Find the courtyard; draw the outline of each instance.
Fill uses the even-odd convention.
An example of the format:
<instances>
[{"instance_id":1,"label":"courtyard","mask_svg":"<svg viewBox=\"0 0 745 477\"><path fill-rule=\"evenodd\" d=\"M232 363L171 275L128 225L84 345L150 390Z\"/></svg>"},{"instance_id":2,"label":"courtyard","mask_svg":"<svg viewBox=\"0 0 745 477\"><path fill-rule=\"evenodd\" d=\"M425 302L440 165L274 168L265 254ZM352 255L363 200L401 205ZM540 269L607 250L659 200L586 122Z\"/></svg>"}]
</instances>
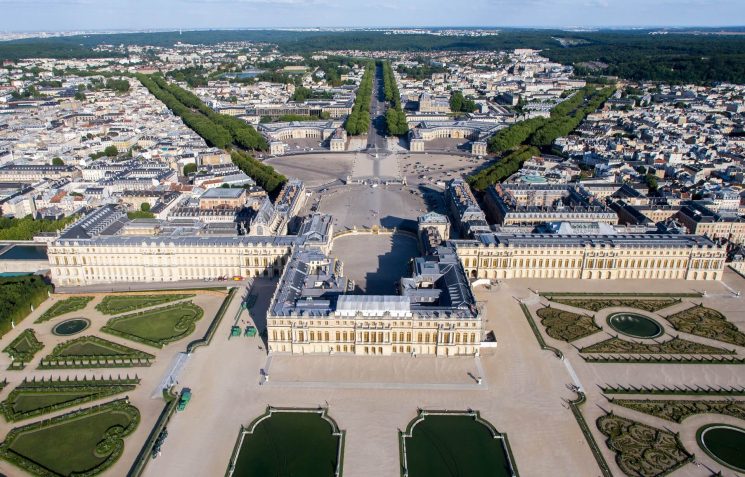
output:
<instances>
[{"instance_id":1,"label":"courtyard","mask_svg":"<svg viewBox=\"0 0 745 477\"><path fill-rule=\"evenodd\" d=\"M411 272L411 259L419 255L417 241L411 235L397 234L353 234L340 237L334 240L331 254L342 261L344 265L344 276L355 282L355 293L362 293L375 295L396 294L397 284L402 276L409 276Z\"/></svg>"}]
</instances>

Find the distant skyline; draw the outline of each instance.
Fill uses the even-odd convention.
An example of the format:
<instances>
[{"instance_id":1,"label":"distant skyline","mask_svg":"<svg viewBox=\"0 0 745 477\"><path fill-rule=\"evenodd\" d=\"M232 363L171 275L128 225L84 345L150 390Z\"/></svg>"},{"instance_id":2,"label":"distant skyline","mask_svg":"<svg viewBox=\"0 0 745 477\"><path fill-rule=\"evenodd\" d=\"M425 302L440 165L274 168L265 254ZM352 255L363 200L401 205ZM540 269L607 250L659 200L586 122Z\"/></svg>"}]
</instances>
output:
<instances>
[{"instance_id":1,"label":"distant skyline","mask_svg":"<svg viewBox=\"0 0 745 477\"><path fill-rule=\"evenodd\" d=\"M741 0L470 0L464 3L451 0L382 0L373 3L346 0L39 0L0 0L0 31L34 31L115 30L237 28L374 27L399 27L471 26L567 28L573 27L664 27L696 26L705 27L732 26L745 23L745 1Z\"/></svg>"}]
</instances>

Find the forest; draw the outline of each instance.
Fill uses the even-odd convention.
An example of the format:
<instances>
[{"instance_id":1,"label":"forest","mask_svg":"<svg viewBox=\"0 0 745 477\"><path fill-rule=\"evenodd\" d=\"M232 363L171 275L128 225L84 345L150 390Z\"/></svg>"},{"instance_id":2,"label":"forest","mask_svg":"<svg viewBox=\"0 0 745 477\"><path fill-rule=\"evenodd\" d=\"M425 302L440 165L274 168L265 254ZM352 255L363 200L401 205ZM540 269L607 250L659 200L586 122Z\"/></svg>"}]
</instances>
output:
<instances>
[{"instance_id":1,"label":"forest","mask_svg":"<svg viewBox=\"0 0 745 477\"><path fill-rule=\"evenodd\" d=\"M167 32L82 35L51 39L27 39L4 42L0 45L0 60L33 57L69 58L116 56L105 52L94 51L93 47L104 44L171 46L178 41L196 44L213 44L229 41L251 41L276 43L284 52L306 54L314 51L348 49L422 51L445 50L509 50L517 48L538 48L552 60L577 66L579 73L614 75L633 80L704 83L722 81L745 83L745 35L722 35L713 30L697 29L697 35L683 30L668 29L665 34L656 34L651 30L603 30L588 32L572 32L561 30L501 29L499 35L476 37L456 37L415 34L388 35L381 31L352 31L340 32L318 31L240 30Z\"/></svg>"}]
</instances>

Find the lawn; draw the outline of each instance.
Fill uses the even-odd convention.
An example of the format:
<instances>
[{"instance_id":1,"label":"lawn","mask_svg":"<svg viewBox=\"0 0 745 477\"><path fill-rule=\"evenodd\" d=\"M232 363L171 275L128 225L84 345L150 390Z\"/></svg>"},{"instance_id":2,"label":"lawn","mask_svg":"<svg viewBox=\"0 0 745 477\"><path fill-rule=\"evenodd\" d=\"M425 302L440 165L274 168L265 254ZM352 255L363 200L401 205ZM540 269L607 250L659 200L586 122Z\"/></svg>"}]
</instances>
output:
<instances>
[{"instance_id":1,"label":"lawn","mask_svg":"<svg viewBox=\"0 0 745 477\"><path fill-rule=\"evenodd\" d=\"M92 296L77 296L61 300L55 303L36 320L36 323L41 323L65 314L84 309L93 298Z\"/></svg>"},{"instance_id":2,"label":"lawn","mask_svg":"<svg viewBox=\"0 0 745 477\"><path fill-rule=\"evenodd\" d=\"M92 367L101 367L137 365L146 365L155 357L151 354L94 336L84 336L58 344L49 355L42 359L39 368ZM145 360L146 364L139 361ZM86 364L81 363L85 360Z\"/></svg>"},{"instance_id":3,"label":"lawn","mask_svg":"<svg viewBox=\"0 0 745 477\"><path fill-rule=\"evenodd\" d=\"M246 433L235 463L233 477L266 476L332 477L337 467L337 452L341 437L332 435L332 425L315 412L276 412L259 422L252 433Z\"/></svg>"},{"instance_id":4,"label":"lawn","mask_svg":"<svg viewBox=\"0 0 745 477\"><path fill-rule=\"evenodd\" d=\"M409 477L437 477L470 476L508 477L513 475L508 454L502 439L497 439L489 428L476 420L474 416L462 414L452 415L426 415L423 421L416 423L411 432L411 437L404 437L406 457Z\"/></svg>"},{"instance_id":5,"label":"lawn","mask_svg":"<svg viewBox=\"0 0 745 477\"><path fill-rule=\"evenodd\" d=\"M194 297L194 294L159 294L157 295L110 295L105 297L96 307L99 312L109 315L113 315L167 303L188 298Z\"/></svg>"},{"instance_id":6,"label":"lawn","mask_svg":"<svg viewBox=\"0 0 745 477\"><path fill-rule=\"evenodd\" d=\"M195 323L203 316L202 308L190 302L184 302L166 306L133 314L112 318L107 323L102 329L102 331L151 346L159 348L168 343L182 339L192 333L196 327Z\"/></svg>"},{"instance_id":7,"label":"lawn","mask_svg":"<svg viewBox=\"0 0 745 477\"><path fill-rule=\"evenodd\" d=\"M25 329L22 333L17 336L3 351L9 355L13 361L8 369L22 369L25 363L29 362L37 352L43 349L43 345L36 337L35 332L31 329Z\"/></svg>"},{"instance_id":8,"label":"lawn","mask_svg":"<svg viewBox=\"0 0 745 477\"><path fill-rule=\"evenodd\" d=\"M33 417L117 394L134 390L139 379L114 379L110 380L34 381L25 381L10 392L7 399L0 404L7 421L15 421Z\"/></svg>"},{"instance_id":9,"label":"lawn","mask_svg":"<svg viewBox=\"0 0 745 477\"><path fill-rule=\"evenodd\" d=\"M13 429L0 447L0 454L3 458L35 475L48 475L52 474L66 476L81 473L92 475L98 474L113 464L122 454L124 445L123 438L132 433L139 423L139 411L124 400L120 400L74 412L18 428Z\"/></svg>"}]
</instances>

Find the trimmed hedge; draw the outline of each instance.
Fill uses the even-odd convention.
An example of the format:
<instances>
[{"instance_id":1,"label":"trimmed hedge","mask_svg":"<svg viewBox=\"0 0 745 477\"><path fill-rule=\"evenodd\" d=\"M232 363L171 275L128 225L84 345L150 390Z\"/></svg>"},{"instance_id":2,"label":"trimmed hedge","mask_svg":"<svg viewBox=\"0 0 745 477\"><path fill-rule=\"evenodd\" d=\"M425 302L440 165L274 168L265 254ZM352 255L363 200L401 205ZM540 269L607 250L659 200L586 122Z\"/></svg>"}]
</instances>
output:
<instances>
[{"instance_id":1,"label":"trimmed hedge","mask_svg":"<svg viewBox=\"0 0 745 477\"><path fill-rule=\"evenodd\" d=\"M0 446L0 457L33 475L40 476L59 475L61 471L58 460L59 444L78 451L80 455L73 455L78 460L82 460L87 468L75 469L71 472L77 477L91 477L99 474L113 465L123 453L124 445L123 438L133 433L140 421L140 412L125 398L58 416L13 429L8 434L5 440ZM82 444L77 431L76 421L95 419L106 419L103 424L107 425L110 420L113 424L107 428L92 448L82 448L76 447ZM34 440L34 445L27 444L19 449L18 440L24 438ZM23 451L33 449L33 455L22 455ZM126 425L119 424L122 415L126 417ZM86 457L91 462L85 463Z\"/></svg>"},{"instance_id":2,"label":"trimmed hedge","mask_svg":"<svg viewBox=\"0 0 745 477\"><path fill-rule=\"evenodd\" d=\"M115 367L150 366L155 356L151 354L94 336L83 336L58 344L49 355L42 359L38 369L67 369ZM92 348L85 352L69 352L72 347L87 347ZM110 351L108 352L91 352L97 349L101 351Z\"/></svg>"},{"instance_id":3,"label":"trimmed hedge","mask_svg":"<svg viewBox=\"0 0 745 477\"><path fill-rule=\"evenodd\" d=\"M0 407L7 421L16 421L30 418L114 395L134 390L140 379L127 379L97 380L61 380L25 381L10 392L6 400L0 403ZM32 409L18 410L19 406L26 408L20 404L19 400L25 397L35 397L50 398L56 395L60 397L60 402L45 405Z\"/></svg>"},{"instance_id":4,"label":"trimmed hedge","mask_svg":"<svg viewBox=\"0 0 745 477\"><path fill-rule=\"evenodd\" d=\"M90 296L77 296L61 300L55 303L36 320L35 323L41 323L62 315L84 309L94 297Z\"/></svg>"},{"instance_id":5,"label":"trimmed hedge","mask_svg":"<svg viewBox=\"0 0 745 477\"><path fill-rule=\"evenodd\" d=\"M196 322L202 318L204 312L202 308L190 302L183 302L140 312L111 318L101 331L150 346L160 348L171 342L180 340L193 332L196 327ZM151 325L154 320L172 320L174 316L179 316L178 321L171 326L173 333L167 336L159 335L158 331L153 329ZM136 326L132 321L140 322L142 326ZM130 326L126 327L124 322L130 322Z\"/></svg>"},{"instance_id":6,"label":"trimmed hedge","mask_svg":"<svg viewBox=\"0 0 745 477\"><path fill-rule=\"evenodd\" d=\"M157 295L111 295L104 297L102 301L94 308L105 315L114 315L127 312L189 298L193 298L196 294L161 294Z\"/></svg>"},{"instance_id":7,"label":"trimmed hedge","mask_svg":"<svg viewBox=\"0 0 745 477\"><path fill-rule=\"evenodd\" d=\"M13 360L9 369L23 369L28 362L45 346L37 339L33 329L28 328L22 331L3 351L9 355Z\"/></svg>"}]
</instances>

